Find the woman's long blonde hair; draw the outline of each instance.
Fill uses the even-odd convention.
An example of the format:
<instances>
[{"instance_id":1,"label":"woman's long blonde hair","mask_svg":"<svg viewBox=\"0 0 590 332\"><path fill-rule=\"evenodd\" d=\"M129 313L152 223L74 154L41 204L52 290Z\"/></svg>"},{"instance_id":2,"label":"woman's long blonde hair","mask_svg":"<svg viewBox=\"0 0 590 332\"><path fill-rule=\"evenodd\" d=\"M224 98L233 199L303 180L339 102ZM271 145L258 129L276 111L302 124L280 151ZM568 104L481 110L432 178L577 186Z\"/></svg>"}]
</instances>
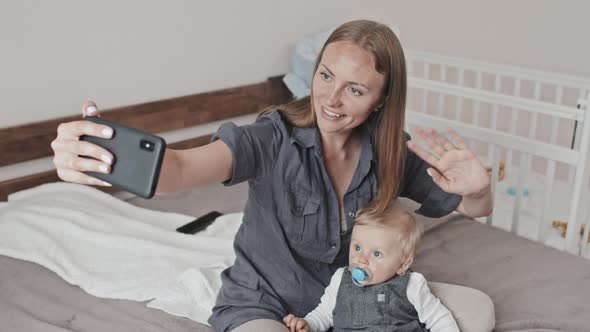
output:
<instances>
[{"instance_id":1,"label":"woman's long blonde hair","mask_svg":"<svg viewBox=\"0 0 590 332\"><path fill-rule=\"evenodd\" d=\"M378 112L372 112L367 121L375 125L371 129L375 158L378 162L378 193L370 208L373 213L380 213L386 210L390 203L397 198L401 180L403 176L406 150L404 131L406 92L407 88L405 60L403 50L398 39L390 28L385 25L376 22L364 20L356 20L344 24L339 27L331 34L318 55L314 69L314 76L318 67L326 46L333 42L346 41L354 43L371 54L375 62L375 70L385 77L382 97L380 101L381 106ZM278 108L285 117L288 122L297 127L313 127L317 126L313 102L313 86L312 95L286 104L267 109L263 114Z\"/></svg>"}]
</instances>

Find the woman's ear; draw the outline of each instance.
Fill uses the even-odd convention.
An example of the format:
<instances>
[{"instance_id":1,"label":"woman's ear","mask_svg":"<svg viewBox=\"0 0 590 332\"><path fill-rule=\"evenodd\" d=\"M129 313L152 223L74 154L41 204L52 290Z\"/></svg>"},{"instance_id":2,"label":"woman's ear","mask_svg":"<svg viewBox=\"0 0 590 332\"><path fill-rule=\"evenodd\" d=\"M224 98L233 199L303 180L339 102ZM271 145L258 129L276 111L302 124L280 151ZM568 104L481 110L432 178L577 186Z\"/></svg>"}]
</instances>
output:
<instances>
[{"instance_id":1,"label":"woman's ear","mask_svg":"<svg viewBox=\"0 0 590 332\"><path fill-rule=\"evenodd\" d=\"M375 107L374 107L373 111L376 112L378 112L383 108L384 104L385 103L380 103Z\"/></svg>"},{"instance_id":2,"label":"woman's ear","mask_svg":"<svg viewBox=\"0 0 590 332\"><path fill-rule=\"evenodd\" d=\"M411 255L407 257L401 265L397 272L398 275L402 275L408 270L412 263L414 258L413 255Z\"/></svg>"},{"instance_id":3,"label":"woman's ear","mask_svg":"<svg viewBox=\"0 0 590 332\"><path fill-rule=\"evenodd\" d=\"M381 110L382 109L386 103L388 95L382 95L379 99L374 108L374 111L377 112Z\"/></svg>"}]
</instances>

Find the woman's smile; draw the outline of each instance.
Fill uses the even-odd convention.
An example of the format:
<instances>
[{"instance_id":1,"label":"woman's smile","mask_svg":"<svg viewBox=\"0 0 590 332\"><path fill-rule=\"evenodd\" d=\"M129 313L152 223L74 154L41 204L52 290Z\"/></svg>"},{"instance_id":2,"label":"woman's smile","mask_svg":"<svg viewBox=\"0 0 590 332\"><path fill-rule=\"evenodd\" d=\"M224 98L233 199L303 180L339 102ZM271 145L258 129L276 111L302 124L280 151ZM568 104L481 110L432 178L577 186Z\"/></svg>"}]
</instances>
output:
<instances>
[{"instance_id":1,"label":"woman's smile","mask_svg":"<svg viewBox=\"0 0 590 332\"><path fill-rule=\"evenodd\" d=\"M342 114L328 110L325 106L321 106L322 111L322 115L327 119L330 120L336 120L346 115Z\"/></svg>"}]
</instances>

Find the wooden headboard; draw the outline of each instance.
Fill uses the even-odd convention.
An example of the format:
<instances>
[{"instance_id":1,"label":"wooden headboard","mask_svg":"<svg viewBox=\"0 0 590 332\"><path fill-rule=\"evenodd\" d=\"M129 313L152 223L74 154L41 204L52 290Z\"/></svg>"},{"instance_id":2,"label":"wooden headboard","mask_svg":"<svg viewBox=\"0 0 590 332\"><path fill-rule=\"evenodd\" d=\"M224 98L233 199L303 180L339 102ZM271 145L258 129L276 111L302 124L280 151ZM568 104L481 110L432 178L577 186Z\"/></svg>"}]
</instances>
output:
<instances>
[{"instance_id":1,"label":"wooden headboard","mask_svg":"<svg viewBox=\"0 0 590 332\"><path fill-rule=\"evenodd\" d=\"M292 96L282 81L282 76L268 78L265 82L216 91L197 94L101 111L101 116L106 119L114 121L153 133L161 133L259 112L266 107L291 101ZM2 158L0 158L0 167L51 156L53 154L49 144L55 139L58 125L63 122L73 121L82 118L78 116L71 116L46 121L5 128L0 128L0 146L2 146ZM0 201L5 201L10 193L29 188L45 183L59 181L56 171L52 170L0 182ZM203 145L209 142L211 135L207 135L178 142L168 145L174 149L183 149Z\"/></svg>"}]
</instances>

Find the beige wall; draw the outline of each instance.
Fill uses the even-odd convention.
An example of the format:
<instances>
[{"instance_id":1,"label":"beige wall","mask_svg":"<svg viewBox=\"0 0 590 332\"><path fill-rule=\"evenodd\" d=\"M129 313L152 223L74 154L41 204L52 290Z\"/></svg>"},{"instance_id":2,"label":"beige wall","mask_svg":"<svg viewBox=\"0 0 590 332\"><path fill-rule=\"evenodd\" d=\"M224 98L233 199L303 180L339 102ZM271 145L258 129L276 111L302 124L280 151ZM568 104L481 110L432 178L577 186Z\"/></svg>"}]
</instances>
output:
<instances>
[{"instance_id":1,"label":"beige wall","mask_svg":"<svg viewBox=\"0 0 590 332\"><path fill-rule=\"evenodd\" d=\"M423 1L383 1L313 0L289 1L267 0L231 1L138 1L21 0L0 2L0 127L4 127L78 113L80 105L87 99L95 99L102 108L113 107L212 90L260 81L269 76L286 73L293 43L303 35L315 32L353 18L373 18L399 27L404 45L412 49L590 77L590 43L588 38L590 1L519 0L478 1L472 0Z\"/></svg>"}]
</instances>

